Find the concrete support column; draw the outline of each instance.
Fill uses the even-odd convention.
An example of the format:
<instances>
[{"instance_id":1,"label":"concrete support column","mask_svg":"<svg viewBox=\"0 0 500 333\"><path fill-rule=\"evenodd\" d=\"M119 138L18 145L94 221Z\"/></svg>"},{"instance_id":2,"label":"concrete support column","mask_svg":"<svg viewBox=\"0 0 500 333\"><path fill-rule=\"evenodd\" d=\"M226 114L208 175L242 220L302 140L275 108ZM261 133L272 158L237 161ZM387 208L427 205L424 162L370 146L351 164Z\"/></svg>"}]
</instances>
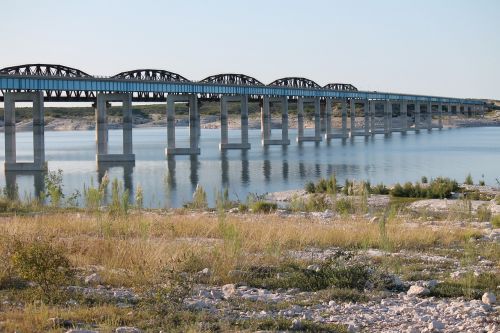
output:
<instances>
[{"instance_id":1,"label":"concrete support column","mask_svg":"<svg viewBox=\"0 0 500 333\"><path fill-rule=\"evenodd\" d=\"M266 146L271 145L289 145L290 141L288 138L288 99L286 96L278 98L271 98L268 96L264 96L263 101L263 105L261 109L262 139L262 145ZM273 102L281 102L282 122L282 135L281 139L271 139L271 122L270 103Z\"/></svg>"},{"instance_id":2,"label":"concrete support column","mask_svg":"<svg viewBox=\"0 0 500 333\"><path fill-rule=\"evenodd\" d=\"M314 107L315 127L315 141L321 141L321 108L320 99L321 98L317 97L314 100Z\"/></svg>"},{"instance_id":3,"label":"concrete support column","mask_svg":"<svg viewBox=\"0 0 500 333\"><path fill-rule=\"evenodd\" d=\"M123 155L133 155L133 136L132 132L133 126L132 103L132 95L128 94L126 98L123 102ZM135 160L135 155L134 157L130 160Z\"/></svg>"},{"instance_id":4,"label":"concrete support column","mask_svg":"<svg viewBox=\"0 0 500 333\"><path fill-rule=\"evenodd\" d=\"M427 105L427 128L428 130L432 130L432 116L433 112L432 107L433 106L431 102L430 101Z\"/></svg>"},{"instance_id":5,"label":"concrete support column","mask_svg":"<svg viewBox=\"0 0 500 333\"><path fill-rule=\"evenodd\" d=\"M355 127L356 109L356 104L354 99L351 99L350 102L350 136L353 137L355 136L356 126Z\"/></svg>"},{"instance_id":6,"label":"concrete support column","mask_svg":"<svg viewBox=\"0 0 500 333\"><path fill-rule=\"evenodd\" d=\"M47 166L45 160L44 137L44 101L43 92L6 92L4 95L4 112L5 134L5 171L41 171L46 170ZM16 139L15 102L33 102L33 162L17 162L16 149Z\"/></svg>"},{"instance_id":7,"label":"concrete support column","mask_svg":"<svg viewBox=\"0 0 500 333\"><path fill-rule=\"evenodd\" d=\"M297 117L298 131L298 135L297 140L301 140L298 138L302 138L304 135L304 111L303 98L301 97L299 97L297 103Z\"/></svg>"},{"instance_id":8,"label":"concrete support column","mask_svg":"<svg viewBox=\"0 0 500 333\"><path fill-rule=\"evenodd\" d=\"M135 155L133 154L132 133L133 124L131 94L109 94L97 93L96 112L96 127L97 149L96 159L98 163L103 162L135 162ZM108 132L107 109L110 102L122 102L123 116L122 128L123 136L122 143L123 147L122 154L108 154Z\"/></svg>"},{"instance_id":9,"label":"concrete support column","mask_svg":"<svg viewBox=\"0 0 500 333\"><path fill-rule=\"evenodd\" d=\"M401 125L401 129L405 134L408 129L408 107L407 109L408 104L407 101L402 101L400 105L400 109Z\"/></svg>"},{"instance_id":10,"label":"concrete support column","mask_svg":"<svg viewBox=\"0 0 500 333\"><path fill-rule=\"evenodd\" d=\"M282 145L289 145L290 143L289 137L288 135L289 125L288 104L288 97L283 95L282 100Z\"/></svg>"},{"instance_id":11,"label":"concrete support column","mask_svg":"<svg viewBox=\"0 0 500 333\"><path fill-rule=\"evenodd\" d=\"M364 134L365 136L369 136L370 134L370 101L368 100L367 99L364 103Z\"/></svg>"},{"instance_id":12,"label":"concrete support column","mask_svg":"<svg viewBox=\"0 0 500 333\"><path fill-rule=\"evenodd\" d=\"M263 146L265 141L270 139L270 130L269 126L270 116L270 106L269 97L264 95L261 108L261 138Z\"/></svg>"},{"instance_id":13,"label":"concrete support column","mask_svg":"<svg viewBox=\"0 0 500 333\"><path fill-rule=\"evenodd\" d=\"M420 128L420 115L421 117L420 110L420 104L419 102L415 102L415 112L414 110L415 116L415 129L417 132Z\"/></svg>"},{"instance_id":14,"label":"concrete support column","mask_svg":"<svg viewBox=\"0 0 500 333\"><path fill-rule=\"evenodd\" d=\"M442 119L443 113L443 104L441 103L439 104L438 105L438 128L441 129L443 128L443 123Z\"/></svg>"},{"instance_id":15,"label":"concrete support column","mask_svg":"<svg viewBox=\"0 0 500 333\"><path fill-rule=\"evenodd\" d=\"M370 107L371 122L370 131L371 129L371 134L374 135L376 134L376 125L375 121L376 107L376 101L374 100L372 100Z\"/></svg>"},{"instance_id":16,"label":"concrete support column","mask_svg":"<svg viewBox=\"0 0 500 333\"><path fill-rule=\"evenodd\" d=\"M298 133L297 142L302 142L309 141L318 142L322 140L321 134L320 113L320 101L319 97L306 99L302 97L298 97L298 107L297 105L298 112ZM304 103L314 103L314 121L315 125L314 132L314 136L304 136Z\"/></svg>"},{"instance_id":17,"label":"concrete support column","mask_svg":"<svg viewBox=\"0 0 500 333\"><path fill-rule=\"evenodd\" d=\"M325 139L327 140L331 139L332 131L332 101L330 98L326 98L325 103L325 116L326 120L325 129L326 133L325 134Z\"/></svg>"},{"instance_id":18,"label":"concrete support column","mask_svg":"<svg viewBox=\"0 0 500 333\"><path fill-rule=\"evenodd\" d=\"M385 104L385 109L384 128L384 134L386 134L387 135L391 133L392 113L392 104L388 99Z\"/></svg>"},{"instance_id":19,"label":"concrete support column","mask_svg":"<svg viewBox=\"0 0 500 333\"><path fill-rule=\"evenodd\" d=\"M243 148L246 149L250 149L251 147L249 143L249 134L248 132L249 128L248 121L249 123L248 116L248 95L244 95L246 96L242 96L241 107L241 144L246 146L248 148Z\"/></svg>"},{"instance_id":20,"label":"concrete support column","mask_svg":"<svg viewBox=\"0 0 500 333\"><path fill-rule=\"evenodd\" d=\"M347 128L347 100L343 99L345 100L342 100L341 112L342 120L342 136L344 139L348 138L349 134Z\"/></svg>"},{"instance_id":21,"label":"concrete support column","mask_svg":"<svg viewBox=\"0 0 500 333\"><path fill-rule=\"evenodd\" d=\"M219 145L219 150L230 149L250 149L250 145L248 141L248 95L242 96L222 96L220 102L221 113L220 117L221 125L221 141ZM241 117L241 143L229 143L228 136L228 110L227 106L228 102L236 102L240 103Z\"/></svg>"},{"instance_id":22,"label":"concrete support column","mask_svg":"<svg viewBox=\"0 0 500 333\"><path fill-rule=\"evenodd\" d=\"M454 105L453 104L449 104L448 114L450 119L449 119L451 123L451 118L453 114L453 109Z\"/></svg>"},{"instance_id":23,"label":"concrete support column","mask_svg":"<svg viewBox=\"0 0 500 333\"><path fill-rule=\"evenodd\" d=\"M228 119L227 103L226 96L222 96L220 100L220 120L221 138L219 146L219 150L220 148L222 150L224 146L228 144Z\"/></svg>"},{"instance_id":24,"label":"concrete support column","mask_svg":"<svg viewBox=\"0 0 500 333\"><path fill-rule=\"evenodd\" d=\"M169 95L167 97L167 147L165 151L167 156L176 155L196 155L200 154L200 149L198 146L199 123L198 125L198 103L196 95ZM176 147L175 138L175 102L186 102L189 106L189 121L190 143L188 148L180 148Z\"/></svg>"}]
</instances>

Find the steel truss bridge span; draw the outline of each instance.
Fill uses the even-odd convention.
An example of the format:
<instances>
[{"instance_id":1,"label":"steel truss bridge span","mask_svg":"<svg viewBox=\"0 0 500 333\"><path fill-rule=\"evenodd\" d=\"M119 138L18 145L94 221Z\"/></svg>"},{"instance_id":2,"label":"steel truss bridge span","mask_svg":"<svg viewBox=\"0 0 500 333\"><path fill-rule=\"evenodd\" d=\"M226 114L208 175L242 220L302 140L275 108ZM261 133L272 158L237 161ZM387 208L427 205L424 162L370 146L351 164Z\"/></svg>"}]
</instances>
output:
<instances>
[{"instance_id":1,"label":"steel truss bridge span","mask_svg":"<svg viewBox=\"0 0 500 333\"><path fill-rule=\"evenodd\" d=\"M133 102L165 102L167 94L194 94L203 99L217 99L225 95L231 95L236 96L247 95L252 99L259 99L264 96L277 97L307 97L342 99L377 100L408 100L421 102L448 103L478 105L484 105L482 100L382 92L370 91L360 91L351 84L337 83L328 84L322 87L313 81L305 78L295 77L288 77L276 80L267 85L252 77L242 74L221 74L210 76L198 82L189 80L178 74L164 70L150 69L142 69L123 72L110 77L104 77L92 76L78 69L59 65L41 64L28 64L0 69L0 101L4 101L4 92L22 92L43 91L45 102L95 102L97 93L131 93Z\"/></svg>"}]
</instances>

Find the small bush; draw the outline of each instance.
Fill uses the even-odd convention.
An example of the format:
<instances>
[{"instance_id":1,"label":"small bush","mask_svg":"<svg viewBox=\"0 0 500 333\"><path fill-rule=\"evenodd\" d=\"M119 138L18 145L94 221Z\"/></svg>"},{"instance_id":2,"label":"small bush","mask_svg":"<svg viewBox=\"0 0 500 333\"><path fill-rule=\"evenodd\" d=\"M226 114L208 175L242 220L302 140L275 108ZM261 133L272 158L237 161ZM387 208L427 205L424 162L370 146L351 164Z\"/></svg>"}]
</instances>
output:
<instances>
[{"instance_id":1,"label":"small bush","mask_svg":"<svg viewBox=\"0 0 500 333\"><path fill-rule=\"evenodd\" d=\"M485 181L484 180L480 180L478 184L480 185L478 186L485 186Z\"/></svg>"},{"instance_id":2,"label":"small bush","mask_svg":"<svg viewBox=\"0 0 500 333\"><path fill-rule=\"evenodd\" d=\"M334 174L328 179L322 178L318 180L316 184L312 182L307 182L305 185L305 191L308 193L318 193L337 194L338 189L337 186L337 182L336 175Z\"/></svg>"},{"instance_id":3,"label":"small bush","mask_svg":"<svg viewBox=\"0 0 500 333\"><path fill-rule=\"evenodd\" d=\"M354 206L352 202L352 201L347 198L341 198L335 202L335 211L338 213L343 215L350 214L354 213Z\"/></svg>"},{"instance_id":4,"label":"small bush","mask_svg":"<svg viewBox=\"0 0 500 333\"><path fill-rule=\"evenodd\" d=\"M473 185L474 183L473 184L473 179L470 173L466 176L464 183L464 184L469 185Z\"/></svg>"},{"instance_id":5,"label":"small bush","mask_svg":"<svg viewBox=\"0 0 500 333\"><path fill-rule=\"evenodd\" d=\"M305 191L308 193L315 193L315 188L316 190L315 184L312 182L307 182L305 185Z\"/></svg>"},{"instance_id":6,"label":"small bush","mask_svg":"<svg viewBox=\"0 0 500 333\"><path fill-rule=\"evenodd\" d=\"M500 215L495 215L491 220L492 225L496 228L500 228Z\"/></svg>"},{"instance_id":7,"label":"small bush","mask_svg":"<svg viewBox=\"0 0 500 333\"><path fill-rule=\"evenodd\" d=\"M314 194L309 196L309 197L305 203L305 211L311 212L324 211L330 208L330 204L325 195L319 194Z\"/></svg>"},{"instance_id":8,"label":"small bush","mask_svg":"<svg viewBox=\"0 0 500 333\"><path fill-rule=\"evenodd\" d=\"M422 176L421 179L421 183L423 184L427 184L428 182L428 178L426 176Z\"/></svg>"},{"instance_id":9,"label":"small bush","mask_svg":"<svg viewBox=\"0 0 500 333\"><path fill-rule=\"evenodd\" d=\"M59 207L64 196L62 189L62 181L63 183L62 174L62 170L59 169L57 172L48 172L45 178L45 186L47 190L44 197L50 198L51 204L54 207Z\"/></svg>"},{"instance_id":10,"label":"small bush","mask_svg":"<svg viewBox=\"0 0 500 333\"><path fill-rule=\"evenodd\" d=\"M70 283L73 276L73 270L69 260L64 253L62 249L55 247L51 243L43 241L37 241L24 243L19 242L15 245L15 249L12 258L13 267L20 277L28 281L36 282L42 297L48 300L52 300L59 295L59 288Z\"/></svg>"},{"instance_id":11,"label":"small bush","mask_svg":"<svg viewBox=\"0 0 500 333\"><path fill-rule=\"evenodd\" d=\"M380 183L375 186L370 187L370 193L372 194L385 195L389 194L390 191L389 190L383 183Z\"/></svg>"},{"instance_id":12,"label":"small bush","mask_svg":"<svg viewBox=\"0 0 500 333\"><path fill-rule=\"evenodd\" d=\"M450 198L453 192L458 191L459 187L457 182L448 178L439 177L430 181L430 183L427 187L423 187L418 181L415 185L410 182L405 183L402 187L398 182L390 192L391 196L398 197L420 198L439 199Z\"/></svg>"},{"instance_id":13,"label":"small bush","mask_svg":"<svg viewBox=\"0 0 500 333\"><path fill-rule=\"evenodd\" d=\"M251 203L250 208L254 213L269 213L275 211L277 208L277 204L272 202L262 201L258 200Z\"/></svg>"},{"instance_id":14,"label":"small bush","mask_svg":"<svg viewBox=\"0 0 500 333\"><path fill-rule=\"evenodd\" d=\"M337 256L319 264L317 270L304 269L295 263L285 263L278 267L270 267L266 269L262 267L257 268L251 272L248 278L249 285L257 287L262 287L271 289L282 288L298 288L303 291L315 291L322 290L333 287L343 289L352 289L360 291L364 290L366 284L370 279L371 275L369 269L366 265L351 262L349 257L341 257Z\"/></svg>"}]
</instances>

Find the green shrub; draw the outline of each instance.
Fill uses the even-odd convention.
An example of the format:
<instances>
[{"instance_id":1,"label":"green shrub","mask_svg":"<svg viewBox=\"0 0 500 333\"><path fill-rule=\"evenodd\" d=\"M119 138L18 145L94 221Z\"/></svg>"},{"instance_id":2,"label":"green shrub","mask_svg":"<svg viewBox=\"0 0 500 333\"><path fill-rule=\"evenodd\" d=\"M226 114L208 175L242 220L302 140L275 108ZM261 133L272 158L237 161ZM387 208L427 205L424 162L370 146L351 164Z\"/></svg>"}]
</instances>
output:
<instances>
[{"instance_id":1,"label":"green shrub","mask_svg":"<svg viewBox=\"0 0 500 333\"><path fill-rule=\"evenodd\" d=\"M309 181L305 185L305 191L308 193L315 193L315 190L316 188L314 183Z\"/></svg>"},{"instance_id":2,"label":"green shrub","mask_svg":"<svg viewBox=\"0 0 500 333\"><path fill-rule=\"evenodd\" d=\"M315 211L324 211L330 208L330 204L325 195L319 194L313 194L315 195L310 195L306 202L306 211L312 212Z\"/></svg>"},{"instance_id":3,"label":"green shrub","mask_svg":"<svg viewBox=\"0 0 500 333\"><path fill-rule=\"evenodd\" d=\"M317 265L318 270L307 269L300 266L296 263L285 263L278 267L269 267L265 269L261 266L250 271L248 278L248 282L250 286L260 287L272 289L281 288L297 288L303 291L316 291L334 287L342 289L352 289L360 291L364 289L366 284L370 279L371 275L367 266L363 264L350 262L348 258L333 258ZM276 277L279 272L279 278Z\"/></svg>"},{"instance_id":4,"label":"green shrub","mask_svg":"<svg viewBox=\"0 0 500 333\"><path fill-rule=\"evenodd\" d=\"M36 283L43 299L52 300L60 293L61 287L69 284L73 277L73 270L69 260L64 253L62 249L55 247L51 243L43 241L35 241L33 242L17 243L12 257L13 267L20 277L26 280Z\"/></svg>"},{"instance_id":5,"label":"green shrub","mask_svg":"<svg viewBox=\"0 0 500 333\"><path fill-rule=\"evenodd\" d=\"M347 198L341 198L335 202L335 211L340 214L344 215L349 214L353 214L354 212L354 206L351 200Z\"/></svg>"},{"instance_id":6,"label":"green shrub","mask_svg":"<svg viewBox=\"0 0 500 333\"><path fill-rule=\"evenodd\" d=\"M259 200L251 203L250 208L254 213L269 213L275 211L277 208L277 204L275 203L264 201Z\"/></svg>"},{"instance_id":7,"label":"green shrub","mask_svg":"<svg viewBox=\"0 0 500 333\"><path fill-rule=\"evenodd\" d=\"M50 198L51 204L54 207L59 207L64 196L62 189L62 170L59 169L57 172L53 172L49 171L46 175L44 181L45 179L45 186L47 190L44 197Z\"/></svg>"},{"instance_id":8,"label":"green shrub","mask_svg":"<svg viewBox=\"0 0 500 333\"><path fill-rule=\"evenodd\" d=\"M466 176L464 183L464 184L469 185L473 185L474 183L473 184L473 179L470 173Z\"/></svg>"},{"instance_id":9,"label":"green shrub","mask_svg":"<svg viewBox=\"0 0 500 333\"><path fill-rule=\"evenodd\" d=\"M337 186L337 180L335 174L334 174L328 179L322 178L318 180L316 184L312 182L307 182L304 187L306 192L309 193L320 193L337 194L338 189Z\"/></svg>"},{"instance_id":10,"label":"green shrub","mask_svg":"<svg viewBox=\"0 0 500 333\"><path fill-rule=\"evenodd\" d=\"M421 186L421 184L417 182L415 185L410 182L405 183L402 187L398 182L390 192L391 195L395 197L423 198L441 199L446 198L450 198L452 193L458 191L459 187L457 182L448 178L438 177L438 178L431 180L430 184L426 187Z\"/></svg>"},{"instance_id":11,"label":"green shrub","mask_svg":"<svg viewBox=\"0 0 500 333\"><path fill-rule=\"evenodd\" d=\"M83 195L84 201L85 206L88 211L93 211L98 210L104 198L107 187L109 183L109 177L107 171L102 178L100 183L98 187L94 187L91 179L91 184L88 188L84 183Z\"/></svg>"},{"instance_id":12,"label":"green shrub","mask_svg":"<svg viewBox=\"0 0 500 333\"><path fill-rule=\"evenodd\" d=\"M13 250L13 242L8 238L4 236L0 236L0 268L1 266L0 273L0 290L4 288L10 287L15 279L15 274L13 265L11 257Z\"/></svg>"},{"instance_id":13,"label":"green shrub","mask_svg":"<svg viewBox=\"0 0 500 333\"><path fill-rule=\"evenodd\" d=\"M430 182L427 197L430 198L436 198L440 199L447 198L451 197L452 192L457 192L459 189L458 183L454 180L447 178L438 177Z\"/></svg>"},{"instance_id":14,"label":"green shrub","mask_svg":"<svg viewBox=\"0 0 500 333\"><path fill-rule=\"evenodd\" d=\"M115 178L112 183L111 203L109 209L112 214L127 214L129 207L129 190L127 189L124 190L120 182Z\"/></svg>"},{"instance_id":15,"label":"green shrub","mask_svg":"<svg viewBox=\"0 0 500 333\"><path fill-rule=\"evenodd\" d=\"M380 183L375 186L371 187L370 188L370 193L372 194L385 195L389 194L390 191L389 190L383 183Z\"/></svg>"},{"instance_id":16,"label":"green shrub","mask_svg":"<svg viewBox=\"0 0 500 333\"><path fill-rule=\"evenodd\" d=\"M480 180L478 184L480 185L478 186L485 186L485 181L484 180Z\"/></svg>"},{"instance_id":17,"label":"green shrub","mask_svg":"<svg viewBox=\"0 0 500 333\"><path fill-rule=\"evenodd\" d=\"M495 215L491 220L492 225L496 228L500 228L500 215Z\"/></svg>"},{"instance_id":18,"label":"green shrub","mask_svg":"<svg viewBox=\"0 0 500 333\"><path fill-rule=\"evenodd\" d=\"M422 176L421 179L421 183L423 184L427 184L428 182L428 178L426 176Z\"/></svg>"}]
</instances>

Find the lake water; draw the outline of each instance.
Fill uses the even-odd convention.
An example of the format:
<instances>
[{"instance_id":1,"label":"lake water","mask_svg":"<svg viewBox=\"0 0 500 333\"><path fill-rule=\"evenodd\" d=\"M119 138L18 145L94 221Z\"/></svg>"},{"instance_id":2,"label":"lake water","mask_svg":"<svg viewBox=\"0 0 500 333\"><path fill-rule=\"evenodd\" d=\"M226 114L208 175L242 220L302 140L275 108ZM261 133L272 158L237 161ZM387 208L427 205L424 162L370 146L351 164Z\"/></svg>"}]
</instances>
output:
<instances>
[{"instance_id":1,"label":"lake water","mask_svg":"<svg viewBox=\"0 0 500 333\"><path fill-rule=\"evenodd\" d=\"M394 133L390 138L379 135L369 138L359 137L343 142L339 139L320 143L304 143L300 146L295 142L296 130L290 130L291 145L284 149L280 146L262 147L260 143L260 130L250 130L249 137L253 148L245 153L237 150L221 153L218 148L220 130L201 130L201 155L196 157L180 156L167 160L164 153L166 145L166 128L133 129L135 166L117 166L106 169L111 179L116 178L133 192L140 185L144 190L144 204L149 207L177 207L190 200L198 182L205 188L212 203L215 191L228 187L231 198L244 200L248 193L262 193L302 188L306 182L330 175L335 172L340 183L347 179L370 180L372 184L383 182L387 184L418 180L424 175L428 177L447 176L462 181L469 172L476 182L483 178L487 184L494 185L500 176L500 127L477 128L447 129L404 134ZM91 131L45 132L46 158L50 170L63 170L64 193L69 194L77 190L82 191L85 185L96 184L98 179L106 170L97 168L95 160L95 133ZM33 192L35 175L25 174L5 175L2 162L0 177L0 185L5 186L7 176L17 181L21 197ZM18 161L32 159L32 132L21 132L16 135ZM121 130L110 130L110 152L119 152L121 148ZM178 147L187 146L188 132L187 128L178 128L176 132ZM3 133L0 137L0 160L4 160L4 138ZM230 131L230 139L239 136L239 130ZM44 176L37 175L38 185Z\"/></svg>"}]
</instances>

